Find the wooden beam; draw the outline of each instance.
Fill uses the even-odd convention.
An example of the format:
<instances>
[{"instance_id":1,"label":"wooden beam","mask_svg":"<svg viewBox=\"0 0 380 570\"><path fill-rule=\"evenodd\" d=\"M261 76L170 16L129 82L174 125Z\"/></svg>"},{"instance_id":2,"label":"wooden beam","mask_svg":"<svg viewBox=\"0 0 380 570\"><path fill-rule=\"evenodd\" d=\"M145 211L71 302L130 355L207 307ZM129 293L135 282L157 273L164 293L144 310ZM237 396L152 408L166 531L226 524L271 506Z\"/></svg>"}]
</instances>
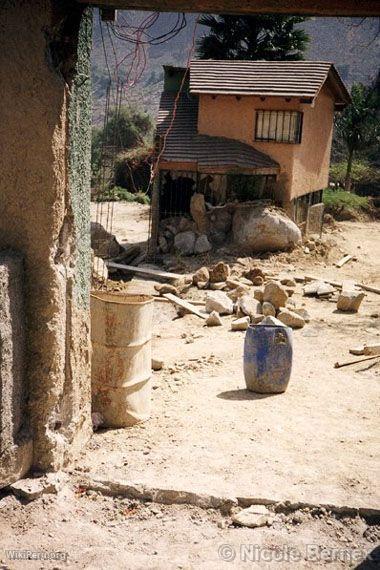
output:
<instances>
[{"instance_id":1,"label":"wooden beam","mask_svg":"<svg viewBox=\"0 0 380 570\"><path fill-rule=\"evenodd\" d=\"M76 0L81 3L101 7L106 7L127 10L142 10L166 12L183 12L229 14L259 14L263 13L274 14L292 14L316 16L380 16L380 0L299 0L295 2L291 0L245 0L241 3L234 0Z\"/></svg>"},{"instance_id":2,"label":"wooden beam","mask_svg":"<svg viewBox=\"0 0 380 570\"><path fill-rule=\"evenodd\" d=\"M184 275L152 269L151 268L139 267L118 263L110 261L106 261L106 265L112 268L119 269L130 272L149 276L159 278L170 280L175 280L180 279L184 277Z\"/></svg>"}]
</instances>

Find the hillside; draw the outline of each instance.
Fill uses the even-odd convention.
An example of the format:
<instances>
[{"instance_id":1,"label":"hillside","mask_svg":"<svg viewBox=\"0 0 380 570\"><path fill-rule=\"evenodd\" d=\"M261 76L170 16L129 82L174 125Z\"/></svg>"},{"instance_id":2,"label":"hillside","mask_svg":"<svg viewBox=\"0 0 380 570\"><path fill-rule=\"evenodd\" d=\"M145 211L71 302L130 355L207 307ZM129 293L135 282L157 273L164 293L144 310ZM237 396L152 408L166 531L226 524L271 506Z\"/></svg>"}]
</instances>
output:
<instances>
[{"instance_id":1,"label":"hillside","mask_svg":"<svg viewBox=\"0 0 380 570\"><path fill-rule=\"evenodd\" d=\"M105 101L105 95L110 76L115 77L116 63L123 61L120 68L124 74L131 68L130 81L136 72L141 75L134 85L129 85L124 92L125 101L136 103L154 115L162 86L162 64L185 65L191 45L196 15L186 15L187 25L175 38L158 45L146 45L144 55L141 48L137 54L133 43L114 37L109 26L103 23L101 32L98 14L95 14L92 64L93 74L94 124L101 122ZM351 86L353 82L368 83L373 79L379 69L380 48L379 19L341 18L313 18L302 25L310 36L310 43L305 59L312 59L334 62L347 85ZM158 19L149 30L151 37L157 37L171 30L177 21L177 14L161 13ZM148 13L136 12L118 12L118 22L125 21L128 25L127 32L134 26L139 27ZM195 37L200 38L208 29L198 25Z\"/></svg>"}]
</instances>

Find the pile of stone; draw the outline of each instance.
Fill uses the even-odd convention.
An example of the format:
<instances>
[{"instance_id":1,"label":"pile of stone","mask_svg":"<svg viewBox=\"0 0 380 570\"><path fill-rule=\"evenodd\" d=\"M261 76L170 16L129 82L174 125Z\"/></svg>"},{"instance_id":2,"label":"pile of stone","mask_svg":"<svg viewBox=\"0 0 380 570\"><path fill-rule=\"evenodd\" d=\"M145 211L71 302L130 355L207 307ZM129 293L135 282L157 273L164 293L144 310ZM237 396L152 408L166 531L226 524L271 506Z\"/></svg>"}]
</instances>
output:
<instances>
[{"instance_id":1,"label":"pile of stone","mask_svg":"<svg viewBox=\"0 0 380 570\"><path fill-rule=\"evenodd\" d=\"M339 311L357 313L364 298L365 294L357 287L353 281L343 281L341 289L337 299L336 306ZM316 297L322 299L329 299L337 293L337 287L322 280L313 280L303 286L303 296Z\"/></svg>"},{"instance_id":2,"label":"pile of stone","mask_svg":"<svg viewBox=\"0 0 380 570\"><path fill-rule=\"evenodd\" d=\"M290 278L285 278L278 282L274 280L268 280L263 271L259 268L255 267L245 271L244 276L240 278L233 278L228 265L222 261L210 268L202 267L193 275L193 282L199 289L211 289L206 296L205 310L209 315L206 321L207 326L222 326L221 316L236 314L236 319L231 324L231 330L246 330L250 324L258 324L267 317L275 317L283 324L292 328L301 328L311 319L305 309L297 309L294 302L291 298L295 290L296 282ZM261 285L253 290L252 285Z\"/></svg>"}]
</instances>

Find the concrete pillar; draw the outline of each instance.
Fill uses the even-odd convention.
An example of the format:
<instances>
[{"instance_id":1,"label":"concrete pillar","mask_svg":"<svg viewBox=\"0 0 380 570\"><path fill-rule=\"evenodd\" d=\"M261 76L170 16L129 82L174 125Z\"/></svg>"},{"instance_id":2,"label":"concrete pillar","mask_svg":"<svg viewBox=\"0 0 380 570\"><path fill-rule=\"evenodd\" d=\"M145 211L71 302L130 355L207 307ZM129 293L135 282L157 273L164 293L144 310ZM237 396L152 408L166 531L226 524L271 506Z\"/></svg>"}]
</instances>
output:
<instances>
[{"instance_id":1,"label":"concrete pillar","mask_svg":"<svg viewBox=\"0 0 380 570\"><path fill-rule=\"evenodd\" d=\"M0 71L1 83L0 128L0 249L11 248L20 251L25 261L26 371L30 421L33 437L33 464L37 469L57 470L80 449L91 433L90 410L90 328L89 305L90 270L90 235L89 228L90 182L91 104L90 79L91 15L87 9L73 0L5 0L0 7Z\"/></svg>"}]
</instances>

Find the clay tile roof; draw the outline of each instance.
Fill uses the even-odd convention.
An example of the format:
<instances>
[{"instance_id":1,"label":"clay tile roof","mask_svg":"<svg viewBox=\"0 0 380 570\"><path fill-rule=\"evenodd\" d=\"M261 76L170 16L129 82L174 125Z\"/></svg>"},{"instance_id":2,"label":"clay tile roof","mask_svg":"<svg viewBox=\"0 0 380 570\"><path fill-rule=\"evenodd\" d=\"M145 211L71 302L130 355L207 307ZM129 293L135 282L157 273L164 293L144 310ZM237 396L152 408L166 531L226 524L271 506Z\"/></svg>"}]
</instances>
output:
<instances>
[{"instance_id":1,"label":"clay tile roof","mask_svg":"<svg viewBox=\"0 0 380 570\"><path fill-rule=\"evenodd\" d=\"M350 96L333 63L313 61L248 61L226 60L193 60L190 67L190 93L198 93L240 95L273 96L309 98L314 99L318 94L327 79L333 90L337 106L344 106L350 103Z\"/></svg>"},{"instance_id":2,"label":"clay tile roof","mask_svg":"<svg viewBox=\"0 0 380 570\"><path fill-rule=\"evenodd\" d=\"M268 174L279 172L279 165L267 155L258 151L249 145L227 138L202 135L197 134L198 97L184 94L179 98L174 121L167 136L161 160L169 162L182 162L197 163L198 170L211 172L210 168L227 170L236 168L245 169L252 172L264 171ZM161 136L161 141L163 141L172 119L176 95L169 92L162 92L157 122L157 134Z\"/></svg>"}]
</instances>

